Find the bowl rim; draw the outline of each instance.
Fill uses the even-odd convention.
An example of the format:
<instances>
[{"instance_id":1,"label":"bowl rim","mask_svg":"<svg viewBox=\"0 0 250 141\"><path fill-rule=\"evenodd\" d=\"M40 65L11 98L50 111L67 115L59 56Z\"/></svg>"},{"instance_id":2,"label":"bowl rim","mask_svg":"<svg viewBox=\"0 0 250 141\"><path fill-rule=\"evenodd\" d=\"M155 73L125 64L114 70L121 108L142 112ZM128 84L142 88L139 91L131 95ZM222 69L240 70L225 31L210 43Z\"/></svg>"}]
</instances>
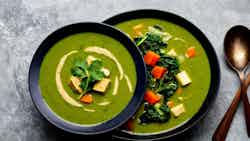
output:
<instances>
[{"instance_id":1,"label":"bowl rim","mask_svg":"<svg viewBox=\"0 0 250 141\"><path fill-rule=\"evenodd\" d=\"M111 17L102 22L113 26L122 22L136 19L149 18L159 19L165 21L173 23L182 27L188 31L199 41L206 53L210 66L211 78L210 87L207 95L202 105L196 114L188 120L177 126L168 130L145 135L141 134L134 134L129 132L125 132L121 130L115 130L113 137L116 138L127 140L141 139L146 140L150 140L163 139L170 138L183 133L195 125L203 118L204 118L214 101L217 95L219 89L220 83L220 70L218 58L214 49L212 45L203 32L191 22L180 16L170 12L160 10L150 9L140 9L138 10L134 10L121 13Z\"/></svg>"},{"instance_id":2,"label":"bowl rim","mask_svg":"<svg viewBox=\"0 0 250 141\"><path fill-rule=\"evenodd\" d=\"M144 94L146 81L146 67L143 61L142 55L134 43L130 40L128 36L119 30L111 26L104 23L90 22L82 22L68 25L61 28L53 32L45 38L36 51L33 56L30 66L28 76L28 80L29 90L32 101L36 108L41 114L45 119L57 127L61 129L75 134L88 135L94 135L108 132L120 126L126 122L131 116L133 116L137 109L140 105L138 103L142 102ZM94 125L83 125L67 121L63 119L52 110L43 98L40 89L39 82L40 68L44 58L46 54L53 45L62 39L71 35L86 32L91 32L103 34L112 38L120 42L127 50L130 54L134 61L135 66L136 70L136 75L137 79L134 94L128 104L121 112L116 115L111 119Z\"/></svg>"}]
</instances>

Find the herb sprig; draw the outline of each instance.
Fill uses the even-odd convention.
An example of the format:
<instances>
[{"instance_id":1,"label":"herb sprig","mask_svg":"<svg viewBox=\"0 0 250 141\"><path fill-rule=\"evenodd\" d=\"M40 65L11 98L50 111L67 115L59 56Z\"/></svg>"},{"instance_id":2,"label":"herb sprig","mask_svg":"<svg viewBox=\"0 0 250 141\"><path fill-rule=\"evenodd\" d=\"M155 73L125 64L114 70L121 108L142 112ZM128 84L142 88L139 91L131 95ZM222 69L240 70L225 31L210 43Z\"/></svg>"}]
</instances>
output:
<instances>
[{"instance_id":1,"label":"herb sprig","mask_svg":"<svg viewBox=\"0 0 250 141\"><path fill-rule=\"evenodd\" d=\"M77 59L79 60L76 60L71 70L72 75L77 77L81 79L81 83L80 86L83 90L83 93L78 97L80 98L85 94L91 90L95 82L101 80L105 77L104 73L101 70L103 66L102 62L99 60L94 60L89 66L85 60Z\"/></svg>"}]
</instances>

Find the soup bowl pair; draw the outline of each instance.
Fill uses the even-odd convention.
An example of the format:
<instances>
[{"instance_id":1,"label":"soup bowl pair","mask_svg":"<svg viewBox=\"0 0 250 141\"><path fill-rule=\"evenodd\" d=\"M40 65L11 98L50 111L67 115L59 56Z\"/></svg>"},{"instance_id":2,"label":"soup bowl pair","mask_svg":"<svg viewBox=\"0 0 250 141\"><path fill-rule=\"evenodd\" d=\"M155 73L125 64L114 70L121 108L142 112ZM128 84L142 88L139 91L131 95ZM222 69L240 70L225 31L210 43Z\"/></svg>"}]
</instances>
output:
<instances>
[{"instance_id":1,"label":"soup bowl pair","mask_svg":"<svg viewBox=\"0 0 250 141\"><path fill-rule=\"evenodd\" d=\"M217 58L212 46L203 33L194 25L183 18L171 13L155 10L138 10L121 14L113 17L101 23L95 23L91 22L85 23L79 23L66 26L57 30L48 36L41 44L34 55L30 66L29 75L29 88L33 103L41 114L51 123L57 127L66 131L77 134L88 135L100 134L112 131L114 137L122 139L151 139L149 140L157 139L168 138L182 133L193 126L195 124L206 114L208 109L212 103L218 89L220 77L219 67ZM139 108L142 102L146 88L146 66L144 62L142 54L127 34L119 30L119 23L136 19L144 19L146 18L153 18L173 23L182 27L192 34L199 42L203 48L207 56L211 74L210 79L209 88L204 100L203 99L202 104L196 113L188 120L170 129L160 132L154 133L140 134L129 132L119 128L134 115ZM60 113L54 112L53 107L45 98L49 96L44 96L40 85L41 69L43 66L43 62L51 50L55 45L60 46L60 42L69 36L73 36L82 33L93 33L107 36L119 42L128 53L128 58L119 56L118 52L116 56L117 60L121 59L125 62L129 57L133 60L133 64L125 65L120 65L125 68L134 65L134 78L135 77L133 85L134 88L131 97L127 103L123 104L124 108L110 118L98 123L84 124L77 122L67 120L62 116L63 112ZM55 80L56 70L54 71L48 79L52 79L53 83ZM85 44L79 44L79 50L83 50L86 49ZM88 41L87 36L83 36L82 40L86 40L86 42L93 42L93 40ZM62 102L53 102L56 104L64 104L68 106L68 103L60 101ZM59 59L55 61L54 65L58 65ZM98 44L106 46L104 41ZM57 92L52 94L56 95L61 96ZM118 25L117 28L109 25ZM57 85L53 84L51 87L55 87ZM60 48L61 47L57 47L59 52ZM47 62L53 61L48 59ZM86 107L84 103L82 107ZM73 42L78 40L71 39L73 40ZM71 46L70 43L66 45ZM114 77L114 84L116 80ZM43 70L49 69L48 67ZM125 93L121 93L123 96ZM86 112L85 115L89 115Z\"/></svg>"}]
</instances>

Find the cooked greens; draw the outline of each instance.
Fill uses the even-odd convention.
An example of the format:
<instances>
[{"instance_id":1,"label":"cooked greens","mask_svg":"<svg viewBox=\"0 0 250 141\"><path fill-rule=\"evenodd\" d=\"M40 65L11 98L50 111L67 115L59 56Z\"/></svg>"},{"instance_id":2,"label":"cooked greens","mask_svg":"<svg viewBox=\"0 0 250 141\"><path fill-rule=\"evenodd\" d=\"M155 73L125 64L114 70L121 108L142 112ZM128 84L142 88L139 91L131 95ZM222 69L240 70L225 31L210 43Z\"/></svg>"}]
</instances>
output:
<instances>
[{"instance_id":1,"label":"cooked greens","mask_svg":"<svg viewBox=\"0 0 250 141\"><path fill-rule=\"evenodd\" d=\"M165 122L169 120L170 116L170 110L168 106L167 105L158 103L154 105L151 105L147 103L144 104L145 109L144 107L145 112L140 116L140 119L141 123L159 122L162 123L160 122Z\"/></svg>"},{"instance_id":2,"label":"cooked greens","mask_svg":"<svg viewBox=\"0 0 250 141\"><path fill-rule=\"evenodd\" d=\"M156 93L156 96L144 95L150 97L146 99L149 99L153 97L157 97L157 94L162 95L163 99L159 102L153 105L145 101L144 106L144 113L140 117L140 123L161 122L167 122L170 117L170 112L169 107L165 104L168 100L178 88L178 84L175 76L179 71L179 64L176 58L172 56L167 55L165 51L167 47L167 43L163 41L165 35L162 28L158 25L151 27L150 31L144 34L143 36L137 37L134 40L139 49L140 49L144 56L144 60L147 65L147 88L155 93ZM159 68L166 68L164 69L160 69L153 71L156 65ZM155 63L150 65L150 61ZM160 76L157 78L154 76ZM152 54L150 56L149 52ZM159 56L157 59L157 55Z\"/></svg>"}]
</instances>

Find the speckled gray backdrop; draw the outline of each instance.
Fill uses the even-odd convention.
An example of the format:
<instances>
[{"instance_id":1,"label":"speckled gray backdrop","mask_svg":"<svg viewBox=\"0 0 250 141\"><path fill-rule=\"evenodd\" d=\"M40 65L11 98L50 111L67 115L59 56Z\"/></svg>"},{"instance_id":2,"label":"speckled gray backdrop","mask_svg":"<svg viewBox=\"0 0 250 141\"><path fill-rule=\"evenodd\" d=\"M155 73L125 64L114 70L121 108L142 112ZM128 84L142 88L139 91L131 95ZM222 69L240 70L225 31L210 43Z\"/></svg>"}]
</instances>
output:
<instances>
[{"instance_id":1,"label":"speckled gray backdrop","mask_svg":"<svg viewBox=\"0 0 250 141\"><path fill-rule=\"evenodd\" d=\"M47 141L61 140L69 136L48 124L39 114L34 107L31 101L28 90L27 79L29 64L34 53L41 41L51 32L62 26L76 22L91 21L101 21L115 14L135 9L150 8L169 11L185 17L199 27L205 33L212 43L215 48L220 60L220 65L222 73L222 81L219 93L216 100L209 113L201 122L185 135L178 139L188 141L209 141L219 121L228 107L234 93L238 87L237 76L225 66L222 54L222 45L225 32L233 25L238 24L242 24L250 27L250 0L153 0L0 0L0 141L29 141L33 140L40 141ZM246 135L243 115L242 104L237 112L227 139L227 141L245 141L249 140Z\"/></svg>"}]
</instances>

